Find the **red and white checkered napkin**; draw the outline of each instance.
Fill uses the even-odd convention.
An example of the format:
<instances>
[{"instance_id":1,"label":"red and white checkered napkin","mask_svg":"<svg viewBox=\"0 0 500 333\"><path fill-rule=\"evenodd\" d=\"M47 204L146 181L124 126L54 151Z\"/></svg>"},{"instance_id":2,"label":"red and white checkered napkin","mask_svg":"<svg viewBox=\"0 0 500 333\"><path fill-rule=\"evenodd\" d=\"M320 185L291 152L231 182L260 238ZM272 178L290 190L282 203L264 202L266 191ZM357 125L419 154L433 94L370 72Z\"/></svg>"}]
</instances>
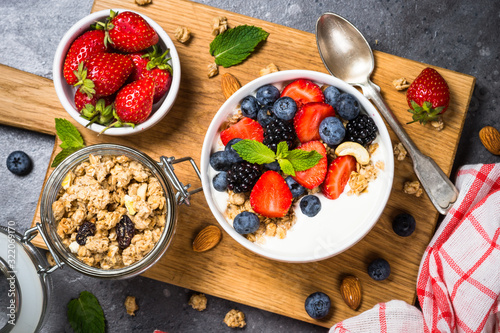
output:
<instances>
[{"instance_id":1,"label":"red and white checkered napkin","mask_svg":"<svg viewBox=\"0 0 500 333\"><path fill-rule=\"evenodd\" d=\"M398 300L378 304L373 308L355 317L342 321L331 328L330 333L363 332L500 332L500 308L499 304L500 282L500 163L486 165L466 165L458 171L456 187L461 191L458 199L441 224L426 250L422 259L417 284L417 293L422 312L413 306Z\"/></svg>"}]
</instances>

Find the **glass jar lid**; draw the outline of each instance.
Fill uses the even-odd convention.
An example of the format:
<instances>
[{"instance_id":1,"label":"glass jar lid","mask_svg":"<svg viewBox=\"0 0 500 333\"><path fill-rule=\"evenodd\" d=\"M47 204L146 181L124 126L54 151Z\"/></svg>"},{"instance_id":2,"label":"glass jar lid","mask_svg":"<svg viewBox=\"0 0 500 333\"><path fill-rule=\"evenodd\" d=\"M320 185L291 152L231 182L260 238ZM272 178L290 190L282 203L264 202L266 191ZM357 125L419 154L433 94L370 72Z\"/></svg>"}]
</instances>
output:
<instances>
[{"instance_id":1,"label":"glass jar lid","mask_svg":"<svg viewBox=\"0 0 500 333\"><path fill-rule=\"evenodd\" d=\"M29 242L31 241L14 230L15 223L11 221L7 227L0 227L0 290L2 294L0 304L1 308L0 333L35 332L42 326L47 308L51 287L51 280L44 269L47 265L45 257Z\"/></svg>"}]
</instances>

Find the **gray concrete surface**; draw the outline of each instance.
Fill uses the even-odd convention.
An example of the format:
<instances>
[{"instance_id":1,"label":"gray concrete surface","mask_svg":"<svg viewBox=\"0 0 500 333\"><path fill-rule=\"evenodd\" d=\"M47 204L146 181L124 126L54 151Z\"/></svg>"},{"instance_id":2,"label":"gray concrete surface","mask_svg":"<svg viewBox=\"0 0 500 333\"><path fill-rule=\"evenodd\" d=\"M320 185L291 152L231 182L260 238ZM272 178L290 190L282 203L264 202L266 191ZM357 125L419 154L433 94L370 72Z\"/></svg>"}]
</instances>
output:
<instances>
[{"instance_id":1,"label":"gray concrete surface","mask_svg":"<svg viewBox=\"0 0 500 333\"><path fill-rule=\"evenodd\" d=\"M500 129L500 113L498 107L500 100L500 2L489 0L468 1L464 0L427 0L415 1L393 0L362 1L340 0L336 1L320 0L311 1L291 0L263 1L197 0L205 4L314 33L316 19L324 12L335 12L347 18L360 29L374 49L472 75L478 79L458 150L453 172L461 165L477 163L500 163L500 157L491 154L479 143L478 132L483 126L490 125ZM123 281L102 281L80 275L68 268L53 273L54 291L51 300L51 310L42 332L72 332L66 317L66 306L69 300L78 296L80 291L89 290L97 296L105 312L108 332L152 332L155 328L170 332L232 332L222 322L225 313L234 307L241 310L247 315L247 327L241 331L254 332L327 332L323 328L208 295L208 308L203 312L194 311L187 303L193 291L141 277ZM92 0L66 0L54 1L26 0L20 1L0 0L0 63L52 79L52 59L59 40L66 29L91 11ZM19 231L24 231L32 220L54 142L53 137L0 125L0 225L6 225L7 221L14 220ZM14 150L22 150L28 153L34 161L34 169L27 177L17 177L7 171L5 163L7 155ZM124 312L122 304L127 295L136 295L140 308L135 317L130 317Z\"/></svg>"}]
</instances>

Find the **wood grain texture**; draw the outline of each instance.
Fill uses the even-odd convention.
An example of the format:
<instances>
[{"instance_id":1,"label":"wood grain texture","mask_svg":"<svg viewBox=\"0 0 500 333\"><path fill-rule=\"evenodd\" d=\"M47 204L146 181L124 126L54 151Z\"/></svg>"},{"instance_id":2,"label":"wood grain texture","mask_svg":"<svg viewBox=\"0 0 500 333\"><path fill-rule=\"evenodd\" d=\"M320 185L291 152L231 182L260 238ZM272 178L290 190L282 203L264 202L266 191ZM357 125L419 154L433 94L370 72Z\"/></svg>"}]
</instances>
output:
<instances>
[{"instance_id":1,"label":"wood grain texture","mask_svg":"<svg viewBox=\"0 0 500 333\"><path fill-rule=\"evenodd\" d=\"M379 302L400 299L412 304L415 298L415 287L420 259L436 227L438 214L427 197L416 198L402 192L404 181L416 179L409 158L403 161L395 161L395 177L389 202L376 226L366 237L348 251L324 261L305 264L291 264L272 261L254 254L243 248L224 232L220 245L209 251L196 254L192 249L192 242L197 233L209 224L217 224L201 193L192 197L192 207L180 207L176 234L165 256L143 275L148 277L327 327L339 321L358 314ZM157 159L161 156L192 156L198 164L205 133L211 120L224 100L220 83L221 74L230 72L244 85L257 77L260 70L272 62L282 70L305 69L327 72L320 59L313 34L304 32L183 0L155 1L151 6L139 7L133 3L114 0L96 0L92 11L113 8L126 8L139 11L152 18L172 37L177 26L184 25L192 31L192 40L186 44L176 43L182 66L181 88L175 106L165 118L151 130L136 136L123 138L100 136L76 124L65 112L58 101L51 81L0 65L0 123L47 133L54 133L54 117L65 117L77 125L87 144L111 142L134 147ZM444 118L447 127L441 132L416 124L403 126L419 148L434 159L446 174L450 174L475 80L473 77L441 68L436 68L449 83L452 103ZM227 69L221 68L219 76L208 79L206 66L214 61L208 52L211 39L210 24L212 17L225 15L231 27L243 24L257 25L270 33L268 40L259 47L256 53L241 64ZM428 65L375 51L376 66L372 80L381 87L382 94L400 122L405 123L411 120L411 114L406 111L405 93L396 91L392 85L392 80L405 76L410 82ZM304 310L304 302L309 293L322 290L332 299L332 309L328 317L320 321L311 319ZM363 297L360 309L355 312L342 301L339 290L342 278L347 275L357 276L362 283ZM402 210L410 213L417 219L417 230L409 238L397 237L391 227L392 218ZM391 276L385 281L377 282L369 278L366 272L367 264L377 257L387 258L392 268ZM189 166L178 166L176 171L183 182L198 186L199 182ZM45 246L38 236L34 241L38 246ZM392 143L399 142L391 130ZM53 156L59 151L57 141ZM38 212L33 221L39 221ZM17 117L11 116L14 109Z\"/></svg>"}]
</instances>

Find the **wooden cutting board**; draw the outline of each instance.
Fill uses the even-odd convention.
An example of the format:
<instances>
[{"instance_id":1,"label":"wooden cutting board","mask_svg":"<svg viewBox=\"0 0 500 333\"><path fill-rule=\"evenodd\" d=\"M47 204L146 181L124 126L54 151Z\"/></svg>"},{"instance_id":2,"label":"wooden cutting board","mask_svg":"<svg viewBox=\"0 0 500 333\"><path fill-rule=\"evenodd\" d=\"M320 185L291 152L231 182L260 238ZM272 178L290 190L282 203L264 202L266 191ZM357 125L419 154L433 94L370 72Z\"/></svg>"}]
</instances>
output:
<instances>
[{"instance_id":1,"label":"wooden cutting board","mask_svg":"<svg viewBox=\"0 0 500 333\"><path fill-rule=\"evenodd\" d=\"M405 161L395 161L395 176L391 196L382 216L374 228L363 240L342 254L320 262L305 264L291 264L272 261L261 257L241 247L225 233L221 242L216 248L204 253L192 252L191 243L198 231L209 224L218 225L201 193L192 197L192 207L180 207L176 235L166 255L143 275L151 278L327 327L370 308L379 302L400 299L412 304L416 297L415 287L420 260L437 224L438 214L425 194L419 198L402 192L404 181L417 180L408 157ZM157 159L161 156L192 156L198 164L204 135L212 118L224 101L220 86L221 75L208 79L206 66L214 61L208 52L211 39L211 18L222 15L227 17L230 27L245 24L258 26L270 33L267 41L257 48L257 52L240 65L226 69L220 68L220 73L231 72L243 85L258 77L260 70L270 63L276 64L281 70L304 69L326 72L320 59L313 34L183 0L156 1L147 7L138 7L132 1L110 0L96 0L93 11L111 8L126 8L139 11L154 19L172 38L176 28L181 25L188 27L194 36L188 44L176 43L182 66L181 88L175 106L165 118L152 129L137 136L123 138L96 135L73 121L62 108L56 96L52 81L0 65L0 123L55 135L54 118L63 116L77 125L87 145L106 142L111 142L134 147ZM442 132L416 124L403 126L419 148L434 159L446 174L450 174L475 80L473 77L441 68L437 68L450 85L452 103L444 118L446 125ZM411 119L405 100L405 93L396 91L392 85L393 80L402 77L413 80L426 65L418 62L375 51L376 66L372 80L381 87L382 94L400 122L404 124ZM359 311L352 310L345 305L339 293L340 279L349 274L355 275L362 281L363 299ZM320 321L311 319L304 310L304 299L314 291L323 291L332 299L332 309L328 317ZM391 219L402 210L411 213L417 220L417 229L409 238L399 237L391 230ZM376 257L387 258L393 271L388 279L380 282L373 281L366 273L367 265ZM199 181L189 165L177 165L176 170L182 182L200 186ZM34 241L37 246L46 246L38 236ZM52 158L59 151L57 139ZM33 222L40 221L38 208ZM391 130L392 143L399 142ZM48 167L47 177L53 169Z\"/></svg>"}]
</instances>

